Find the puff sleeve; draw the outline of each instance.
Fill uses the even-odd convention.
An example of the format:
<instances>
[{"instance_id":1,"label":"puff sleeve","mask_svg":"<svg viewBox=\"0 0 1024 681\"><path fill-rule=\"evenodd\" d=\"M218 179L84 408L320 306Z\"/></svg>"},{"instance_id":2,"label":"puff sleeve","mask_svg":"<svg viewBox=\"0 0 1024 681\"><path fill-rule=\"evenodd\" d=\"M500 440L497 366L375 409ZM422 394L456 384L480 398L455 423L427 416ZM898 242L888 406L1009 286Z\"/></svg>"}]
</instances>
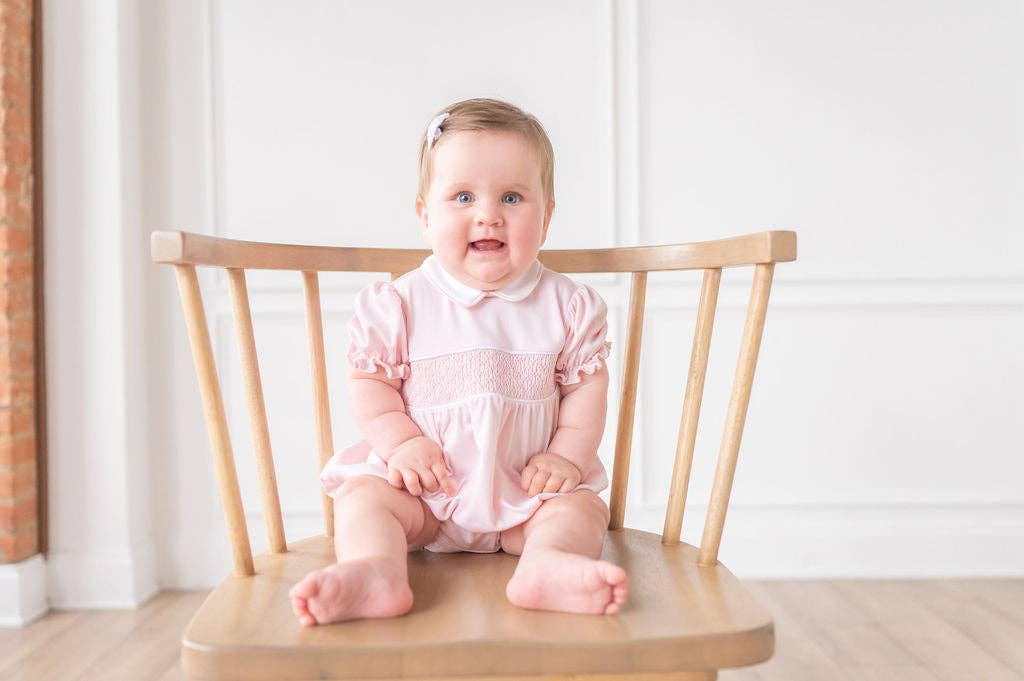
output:
<instances>
[{"instance_id":1,"label":"puff sleeve","mask_svg":"<svg viewBox=\"0 0 1024 681\"><path fill-rule=\"evenodd\" d=\"M555 369L555 380L557 384L569 385L581 382L581 373L592 374L602 366L602 361L609 356L611 343L605 340L607 332L607 305L598 293L588 286L582 284L572 296L567 308L567 336L563 347L556 360Z\"/></svg>"},{"instance_id":2,"label":"puff sleeve","mask_svg":"<svg viewBox=\"0 0 1024 681\"><path fill-rule=\"evenodd\" d=\"M376 281L358 291L354 304L354 313L347 325L349 343L347 353L348 362L352 367L370 373L375 373L378 366L384 368L389 379L399 378L406 379L409 375L407 328L402 299L390 282Z\"/></svg>"}]
</instances>

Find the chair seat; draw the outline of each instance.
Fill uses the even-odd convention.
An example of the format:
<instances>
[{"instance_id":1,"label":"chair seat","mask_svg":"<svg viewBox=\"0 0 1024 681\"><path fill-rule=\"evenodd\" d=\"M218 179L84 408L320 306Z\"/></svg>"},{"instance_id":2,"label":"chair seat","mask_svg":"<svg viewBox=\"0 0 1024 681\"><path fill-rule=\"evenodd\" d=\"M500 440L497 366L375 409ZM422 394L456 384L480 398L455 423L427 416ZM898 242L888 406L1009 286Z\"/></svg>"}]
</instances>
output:
<instances>
[{"instance_id":1,"label":"chair seat","mask_svg":"<svg viewBox=\"0 0 1024 681\"><path fill-rule=\"evenodd\" d=\"M357 620L326 626L302 627L292 612L287 590L310 571L334 562L334 550L329 537L315 537L291 544L287 554L265 554L255 557L256 576L230 576L210 594L183 634L182 661L186 673L196 679L353 679L555 674L625 674L687 672L749 665L768 659L774 651L773 620L723 565L697 566L697 549L688 544L662 545L659 535L632 529L609 531L601 557L622 566L630 576L630 597L621 612L614 616L582 615L525 610L508 603L503 592L519 558L508 554L436 554L420 550L409 555L409 573L415 601L412 611L398 618Z\"/></svg>"}]
</instances>

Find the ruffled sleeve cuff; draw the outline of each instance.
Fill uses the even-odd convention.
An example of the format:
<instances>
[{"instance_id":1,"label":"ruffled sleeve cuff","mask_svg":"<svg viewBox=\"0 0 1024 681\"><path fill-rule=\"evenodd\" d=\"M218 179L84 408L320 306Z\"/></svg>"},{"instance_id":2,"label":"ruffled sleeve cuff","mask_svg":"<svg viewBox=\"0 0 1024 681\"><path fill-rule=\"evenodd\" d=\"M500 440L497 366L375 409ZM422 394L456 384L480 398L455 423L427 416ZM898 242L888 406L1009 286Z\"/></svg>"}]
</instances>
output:
<instances>
[{"instance_id":1,"label":"ruffled sleeve cuff","mask_svg":"<svg viewBox=\"0 0 1024 681\"><path fill-rule=\"evenodd\" d=\"M410 373L406 324L402 300L398 293L389 282L376 281L357 292L354 304L354 313L348 324L348 335L347 360L351 367L372 374L383 368L388 379L407 379Z\"/></svg>"},{"instance_id":2,"label":"ruffled sleeve cuff","mask_svg":"<svg viewBox=\"0 0 1024 681\"><path fill-rule=\"evenodd\" d=\"M583 374L592 375L604 365L604 361L610 354L611 342L606 340L608 327L607 320L607 305L595 289L585 285L580 285L569 302L566 318L567 335L563 348L555 363L555 382L564 385L571 385L581 382Z\"/></svg>"},{"instance_id":3,"label":"ruffled sleeve cuff","mask_svg":"<svg viewBox=\"0 0 1024 681\"><path fill-rule=\"evenodd\" d=\"M599 350L583 362L566 368L562 371L555 371L555 379L556 383L564 385L571 385L581 382L583 374L592 375L604 365L604 360L610 355L611 342L605 341Z\"/></svg>"},{"instance_id":4,"label":"ruffled sleeve cuff","mask_svg":"<svg viewBox=\"0 0 1024 681\"><path fill-rule=\"evenodd\" d=\"M390 363L378 357L372 356L364 352L357 351L353 351L348 354L349 365L357 369L372 374L377 372L377 367L384 368L388 379L392 379L399 378L404 380L409 377L409 363L404 363L396 364Z\"/></svg>"}]
</instances>

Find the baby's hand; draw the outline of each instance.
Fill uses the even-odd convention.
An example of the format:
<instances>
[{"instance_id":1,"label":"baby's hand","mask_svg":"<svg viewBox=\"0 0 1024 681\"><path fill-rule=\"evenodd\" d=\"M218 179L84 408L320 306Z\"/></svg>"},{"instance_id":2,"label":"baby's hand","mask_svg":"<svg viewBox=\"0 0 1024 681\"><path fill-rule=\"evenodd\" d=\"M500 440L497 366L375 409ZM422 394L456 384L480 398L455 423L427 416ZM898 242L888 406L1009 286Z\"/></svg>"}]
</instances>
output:
<instances>
[{"instance_id":1,"label":"baby's hand","mask_svg":"<svg viewBox=\"0 0 1024 681\"><path fill-rule=\"evenodd\" d=\"M576 488L581 479L581 471L571 462L558 454L543 452L532 456L521 475L521 486L531 497L543 492L569 492Z\"/></svg>"},{"instance_id":2,"label":"baby's hand","mask_svg":"<svg viewBox=\"0 0 1024 681\"><path fill-rule=\"evenodd\" d=\"M387 460L388 470L388 480L391 485L399 489L405 488L414 496L421 496L424 488L428 491L433 492L441 488L450 496L454 496L456 491L447 474L441 449L436 442L425 436L418 436L399 444Z\"/></svg>"}]
</instances>

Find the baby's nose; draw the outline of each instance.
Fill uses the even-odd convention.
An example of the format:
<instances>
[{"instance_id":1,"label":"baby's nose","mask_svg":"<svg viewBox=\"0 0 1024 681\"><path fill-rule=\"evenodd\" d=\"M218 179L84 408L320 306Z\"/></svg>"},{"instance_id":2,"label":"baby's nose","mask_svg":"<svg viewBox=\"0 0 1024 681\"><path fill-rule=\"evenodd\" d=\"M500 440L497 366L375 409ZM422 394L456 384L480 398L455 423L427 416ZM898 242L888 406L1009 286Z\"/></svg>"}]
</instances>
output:
<instances>
[{"instance_id":1,"label":"baby's nose","mask_svg":"<svg viewBox=\"0 0 1024 681\"><path fill-rule=\"evenodd\" d=\"M476 217L476 223L480 225L500 224L502 220L501 211L497 207L481 205L478 210Z\"/></svg>"}]
</instances>

